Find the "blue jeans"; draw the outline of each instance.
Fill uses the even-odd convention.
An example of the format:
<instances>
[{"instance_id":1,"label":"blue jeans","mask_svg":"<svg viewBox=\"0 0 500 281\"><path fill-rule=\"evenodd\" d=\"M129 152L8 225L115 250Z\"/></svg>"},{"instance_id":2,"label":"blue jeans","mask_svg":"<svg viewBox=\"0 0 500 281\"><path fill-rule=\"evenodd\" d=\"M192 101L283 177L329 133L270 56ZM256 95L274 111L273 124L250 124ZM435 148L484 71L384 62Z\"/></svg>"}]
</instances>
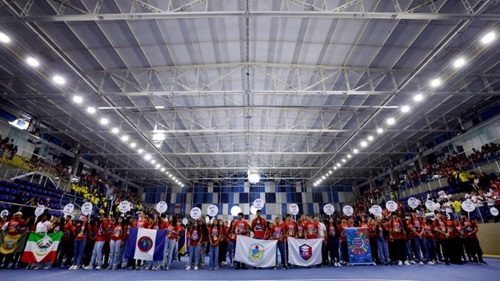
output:
<instances>
[{"instance_id":1,"label":"blue jeans","mask_svg":"<svg viewBox=\"0 0 500 281\"><path fill-rule=\"evenodd\" d=\"M425 247L423 239L419 237L414 237L412 240L413 251L415 255L416 259L423 262L428 260L428 255L426 250ZM422 255L423 253L423 257L422 259Z\"/></svg>"},{"instance_id":2,"label":"blue jeans","mask_svg":"<svg viewBox=\"0 0 500 281\"><path fill-rule=\"evenodd\" d=\"M406 253L407 259L408 261L412 261L413 259L411 244L411 241L406 239L405 238L406 248Z\"/></svg>"},{"instance_id":3,"label":"blue jeans","mask_svg":"<svg viewBox=\"0 0 500 281\"><path fill-rule=\"evenodd\" d=\"M174 239L170 239L166 238L165 242L164 251L164 266L169 267L172 261L172 259L175 247L176 247L177 241Z\"/></svg>"},{"instance_id":4,"label":"blue jeans","mask_svg":"<svg viewBox=\"0 0 500 281\"><path fill-rule=\"evenodd\" d=\"M219 266L218 262L219 250L219 246L210 245L210 251L209 262L209 266L213 269Z\"/></svg>"},{"instance_id":5,"label":"blue jeans","mask_svg":"<svg viewBox=\"0 0 500 281\"><path fill-rule=\"evenodd\" d=\"M198 261L199 261L199 255L200 247L199 245L197 246L190 246L189 251L189 261L187 265L190 266L196 266Z\"/></svg>"},{"instance_id":6,"label":"blue jeans","mask_svg":"<svg viewBox=\"0 0 500 281\"><path fill-rule=\"evenodd\" d=\"M74 243L74 253L73 264L79 266L83 265L82 264L82 260L86 243L86 240L75 240Z\"/></svg>"},{"instance_id":7,"label":"blue jeans","mask_svg":"<svg viewBox=\"0 0 500 281\"><path fill-rule=\"evenodd\" d=\"M121 265L121 249L122 241L120 240L110 240L110 249L109 266L115 268L117 268L120 263Z\"/></svg>"},{"instance_id":8,"label":"blue jeans","mask_svg":"<svg viewBox=\"0 0 500 281\"><path fill-rule=\"evenodd\" d=\"M286 262L285 243L284 241L278 241L277 243L277 247L279 251L281 259L281 263L283 266L284 267L286 266Z\"/></svg>"},{"instance_id":9,"label":"blue jeans","mask_svg":"<svg viewBox=\"0 0 500 281\"><path fill-rule=\"evenodd\" d=\"M97 258L97 264L98 266L102 266L102 262L103 262L102 258L103 254L103 248L105 241L96 241L93 249L92 256L89 266L93 267Z\"/></svg>"},{"instance_id":10,"label":"blue jeans","mask_svg":"<svg viewBox=\"0 0 500 281\"><path fill-rule=\"evenodd\" d=\"M388 246L388 243L385 238L381 237L377 237L376 239L378 256L381 263L388 263L390 262L390 258Z\"/></svg>"},{"instance_id":11,"label":"blue jeans","mask_svg":"<svg viewBox=\"0 0 500 281\"><path fill-rule=\"evenodd\" d=\"M436 261L437 260L436 251L436 244L435 240L429 239L425 238L427 239L424 239L424 243L428 258L428 260L432 261Z\"/></svg>"},{"instance_id":12,"label":"blue jeans","mask_svg":"<svg viewBox=\"0 0 500 281\"><path fill-rule=\"evenodd\" d=\"M229 260L231 265L233 264L233 260L235 252L235 242L230 240L228 242L228 248Z\"/></svg>"}]
</instances>

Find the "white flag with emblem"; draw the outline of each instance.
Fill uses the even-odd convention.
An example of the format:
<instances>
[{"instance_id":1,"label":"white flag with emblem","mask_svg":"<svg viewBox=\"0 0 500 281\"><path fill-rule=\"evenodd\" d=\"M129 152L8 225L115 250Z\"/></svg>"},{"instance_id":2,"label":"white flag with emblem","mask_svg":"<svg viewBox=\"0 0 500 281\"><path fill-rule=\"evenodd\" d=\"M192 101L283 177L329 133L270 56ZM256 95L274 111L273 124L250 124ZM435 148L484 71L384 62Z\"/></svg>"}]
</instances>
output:
<instances>
[{"instance_id":1,"label":"white flag with emblem","mask_svg":"<svg viewBox=\"0 0 500 281\"><path fill-rule=\"evenodd\" d=\"M319 238L315 239L297 239L290 237L288 239L288 259L289 264L301 266L310 266L320 264L322 263L322 247L323 239Z\"/></svg>"},{"instance_id":2,"label":"white flag with emblem","mask_svg":"<svg viewBox=\"0 0 500 281\"><path fill-rule=\"evenodd\" d=\"M236 245L235 257L234 260L255 267L263 268L272 267L276 266L276 256L277 240L260 240L240 235L238 235Z\"/></svg>"}]
</instances>

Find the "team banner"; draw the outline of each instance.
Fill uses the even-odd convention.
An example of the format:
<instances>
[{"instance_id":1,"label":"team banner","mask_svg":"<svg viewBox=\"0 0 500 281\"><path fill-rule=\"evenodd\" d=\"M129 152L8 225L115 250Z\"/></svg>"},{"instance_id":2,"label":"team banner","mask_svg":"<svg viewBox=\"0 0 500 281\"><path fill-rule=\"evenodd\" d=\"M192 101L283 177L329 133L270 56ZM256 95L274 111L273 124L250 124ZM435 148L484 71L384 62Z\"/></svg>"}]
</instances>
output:
<instances>
[{"instance_id":1,"label":"team banner","mask_svg":"<svg viewBox=\"0 0 500 281\"><path fill-rule=\"evenodd\" d=\"M165 230L158 230L139 228L131 228L129 234L128 242L125 251L125 256L130 259L135 259L151 261L158 261L163 260L163 254L165 242L166 232Z\"/></svg>"},{"instance_id":2,"label":"team banner","mask_svg":"<svg viewBox=\"0 0 500 281\"><path fill-rule=\"evenodd\" d=\"M0 254L4 254L5 255L9 254L13 254L15 251L21 238L21 234L16 235L6 234L3 237L3 242L1 246L0 247Z\"/></svg>"},{"instance_id":3,"label":"team banner","mask_svg":"<svg viewBox=\"0 0 500 281\"><path fill-rule=\"evenodd\" d=\"M373 264L372 256L371 251L368 233L368 228L356 228L346 228L345 231L346 237L350 264Z\"/></svg>"},{"instance_id":4,"label":"team banner","mask_svg":"<svg viewBox=\"0 0 500 281\"><path fill-rule=\"evenodd\" d=\"M288 260L289 264L300 266L310 266L320 264L322 263L322 247L323 239L320 238L316 239L298 239L290 237L289 236L288 240Z\"/></svg>"},{"instance_id":5,"label":"team banner","mask_svg":"<svg viewBox=\"0 0 500 281\"><path fill-rule=\"evenodd\" d=\"M263 268L272 267L276 266L276 256L277 240L260 240L240 235L237 236L235 256L234 260L255 267Z\"/></svg>"},{"instance_id":6,"label":"team banner","mask_svg":"<svg viewBox=\"0 0 500 281\"><path fill-rule=\"evenodd\" d=\"M59 232L49 234L41 233L31 233L28 238L25 248L24 252L21 258L22 262L27 263L49 262L53 262L56 260L58 247L61 240L63 236L63 232L59 231Z\"/></svg>"}]
</instances>

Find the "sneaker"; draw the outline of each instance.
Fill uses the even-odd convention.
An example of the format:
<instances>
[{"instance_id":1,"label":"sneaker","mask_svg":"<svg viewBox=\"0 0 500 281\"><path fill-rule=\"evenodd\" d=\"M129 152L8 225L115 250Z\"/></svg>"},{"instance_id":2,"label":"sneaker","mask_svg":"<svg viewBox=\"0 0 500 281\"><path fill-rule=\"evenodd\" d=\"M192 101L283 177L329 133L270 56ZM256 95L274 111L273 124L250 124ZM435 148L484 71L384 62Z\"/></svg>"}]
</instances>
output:
<instances>
[{"instance_id":1,"label":"sneaker","mask_svg":"<svg viewBox=\"0 0 500 281\"><path fill-rule=\"evenodd\" d=\"M432 261L427 262L428 265L434 265L436 264Z\"/></svg>"},{"instance_id":2,"label":"sneaker","mask_svg":"<svg viewBox=\"0 0 500 281\"><path fill-rule=\"evenodd\" d=\"M74 270L75 269L75 265L73 265L69 267L68 270Z\"/></svg>"},{"instance_id":3,"label":"sneaker","mask_svg":"<svg viewBox=\"0 0 500 281\"><path fill-rule=\"evenodd\" d=\"M419 265L423 265L425 264L421 261L420 260Z\"/></svg>"},{"instance_id":4,"label":"sneaker","mask_svg":"<svg viewBox=\"0 0 500 281\"><path fill-rule=\"evenodd\" d=\"M338 262L337 263L337 267L342 267L342 264Z\"/></svg>"},{"instance_id":5,"label":"sneaker","mask_svg":"<svg viewBox=\"0 0 500 281\"><path fill-rule=\"evenodd\" d=\"M97 270L101 270L103 268L100 266L98 266L94 269Z\"/></svg>"},{"instance_id":6,"label":"sneaker","mask_svg":"<svg viewBox=\"0 0 500 281\"><path fill-rule=\"evenodd\" d=\"M168 265L165 269L168 271L169 270L169 266Z\"/></svg>"},{"instance_id":7,"label":"sneaker","mask_svg":"<svg viewBox=\"0 0 500 281\"><path fill-rule=\"evenodd\" d=\"M402 266L403 265L402 261L398 261L398 266ZM406 264L406 261L405 262Z\"/></svg>"},{"instance_id":8,"label":"sneaker","mask_svg":"<svg viewBox=\"0 0 500 281\"><path fill-rule=\"evenodd\" d=\"M404 264L407 265L411 265L411 263L407 261L405 261ZM414 263L414 262L413 261L413 263Z\"/></svg>"},{"instance_id":9,"label":"sneaker","mask_svg":"<svg viewBox=\"0 0 500 281\"><path fill-rule=\"evenodd\" d=\"M187 271L191 270L191 266L188 266L184 269Z\"/></svg>"},{"instance_id":10,"label":"sneaker","mask_svg":"<svg viewBox=\"0 0 500 281\"><path fill-rule=\"evenodd\" d=\"M194 269L196 272L198 270L198 266L195 266Z\"/></svg>"},{"instance_id":11,"label":"sneaker","mask_svg":"<svg viewBox=\"0 0 500 281\"><path fill-rule=\"evenodd\" d=\"M43 267L44 270L46 270L50 269L50 266L47 266Z\"/></svg>"},{"instance_id":12,"label":"sneaker","mask_svg":"<svg viewBox=\"0 0 500 281\"><path fill-rule=\"evenodd\" d=\"M93 267L89 265L82 268L86 269L84 270L93 270Z\"/></svg>"},{"instance_id":13,"label":"sneaker","mask_svg":"<svg viewBox=\"0 0 500 281\"><path fill-rule=\"evenodd\" d=\"M411 264L415 264L416 262L412 260L410 260L409 263Z\"/></svg>"}]
</instances>

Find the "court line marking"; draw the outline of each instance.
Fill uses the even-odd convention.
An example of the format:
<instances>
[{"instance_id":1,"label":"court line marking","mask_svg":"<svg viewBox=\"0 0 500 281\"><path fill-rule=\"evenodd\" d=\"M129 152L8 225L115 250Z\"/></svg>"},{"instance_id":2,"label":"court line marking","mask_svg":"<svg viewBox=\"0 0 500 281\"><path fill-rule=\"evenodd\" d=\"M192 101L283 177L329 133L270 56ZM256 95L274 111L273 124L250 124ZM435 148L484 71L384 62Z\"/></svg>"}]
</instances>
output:
<instances>
[{"instance_id":1,"label":"court line marking","mask_svg":"<svg viewBox=\"0 0 500 281\"><path fill-rule=\"evenodd\" d=\"M306 279L239 279L242 281L277 281L288 280L292 281L297 280L320 281L415 281L417 280L399 279L364 279L354 278L356 279L349 278L345 279L341 278L340 279L336 278L330 279L332 278L324 279L312 279L308 278ZM137 281L212 281L216 280L221 281L232 281L235 279L141 279Z\"/></svg>"}]
</instances>

